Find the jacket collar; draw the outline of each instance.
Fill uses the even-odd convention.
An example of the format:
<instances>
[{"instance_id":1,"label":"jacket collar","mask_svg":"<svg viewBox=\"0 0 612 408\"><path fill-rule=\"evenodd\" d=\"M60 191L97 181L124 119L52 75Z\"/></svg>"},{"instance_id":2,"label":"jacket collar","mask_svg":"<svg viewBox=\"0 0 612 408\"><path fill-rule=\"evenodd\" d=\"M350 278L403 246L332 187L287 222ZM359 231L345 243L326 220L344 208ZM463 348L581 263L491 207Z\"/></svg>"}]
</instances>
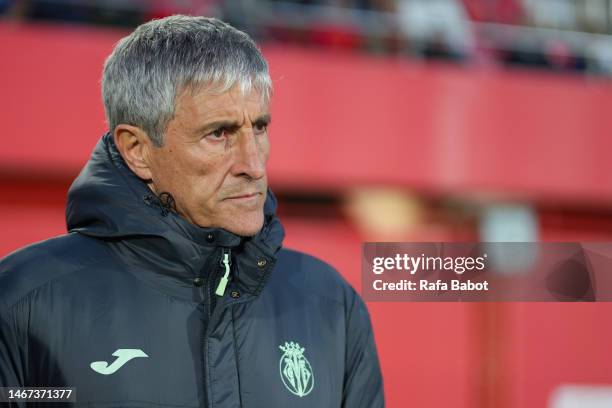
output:
<instances>
[{"instance_id":1,"label":"jacket collar","mask_svg":"<svg viewBox=\"0 0 612 408\"><path fill-rule=\"evenodd\" d=\"M201 228L188 222L177 214L168 210L143 182L128 168L115 146L111 134L107 133L100 140L94 150L91 157L69 190L66 217L69 232L75 232L106 241L120 263L117 267L122 267L161 290L173 296L199 301L200 288L193 287L195 278L208 279L215 269L221 267L218 262L222 249L230 249L232 254L232 287L247 297L257 296L261 291L276 261L275 255L281 247L284 236L284 229L275 214L277 203L272 191L268 188L264 211L264 226L254 237L242 237L220 228Z\"/></svg>"}]
</instances>

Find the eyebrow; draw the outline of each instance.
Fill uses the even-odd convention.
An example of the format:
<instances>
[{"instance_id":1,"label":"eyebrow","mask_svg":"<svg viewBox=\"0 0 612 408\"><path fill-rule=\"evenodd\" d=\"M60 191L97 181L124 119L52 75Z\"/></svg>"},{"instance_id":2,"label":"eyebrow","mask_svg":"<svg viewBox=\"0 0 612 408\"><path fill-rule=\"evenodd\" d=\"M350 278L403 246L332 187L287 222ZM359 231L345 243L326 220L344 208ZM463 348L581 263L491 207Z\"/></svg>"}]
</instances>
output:
<instances>
[{"instance_id":1,"label":"eyebrow","mask_svg":"<svg viewBox=\"0 0 612 408\"><path fill-rule=\"evenodd\" d=\"M226 120L220 120L216 121L210 122L198 128L197 133L200 134L212 130L221 128L234 129L239 129L241 125L238 121ZM268 112L258 117L253 121L253 125L268 125L271 121L271 116Z\"/></svg>"}]
</instances>

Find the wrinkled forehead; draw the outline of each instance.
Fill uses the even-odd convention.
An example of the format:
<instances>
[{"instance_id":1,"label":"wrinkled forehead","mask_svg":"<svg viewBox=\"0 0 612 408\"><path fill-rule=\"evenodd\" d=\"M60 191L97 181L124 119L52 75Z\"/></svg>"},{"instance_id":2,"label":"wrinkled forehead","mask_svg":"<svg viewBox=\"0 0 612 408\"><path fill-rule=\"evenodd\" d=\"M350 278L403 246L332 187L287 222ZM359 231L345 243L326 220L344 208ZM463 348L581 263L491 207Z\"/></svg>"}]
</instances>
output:
<instances>
[{"instance_id":1,"label":"wrinkled forehead","mask_svg":"<svg viewBox=\"0 0 612 408\"><path fill-rule=\"evenodd\" d=\"M245 89L237 85L227 89L217 84L209 84L185 88L176 98L174 118L179 120L192 122L194 126L203 125L212 120L228 120L241 122L246 119L251 122L264 117L269 121L269 102L264 92L255 87Z\"/></svg>"},{"instance_id":2,"label":"wrinkled forehead","mask_svg":"<svg viewBox=\"0 0 612 408\"><path fill-rule=\"evenodd\" d=\"M256 77L244 77L236 78L230 75L223 77L211 79L201 80L197 78L190 80L180 86L176 93L177 97L183 93L188 92L193 96L201 93L205 93L212 96L217 96L228 93L234 96L240 96L250 98L259 98L262 104L269 104L272 91L272 87L268 76Z\"/></svg>"}]
</instances>

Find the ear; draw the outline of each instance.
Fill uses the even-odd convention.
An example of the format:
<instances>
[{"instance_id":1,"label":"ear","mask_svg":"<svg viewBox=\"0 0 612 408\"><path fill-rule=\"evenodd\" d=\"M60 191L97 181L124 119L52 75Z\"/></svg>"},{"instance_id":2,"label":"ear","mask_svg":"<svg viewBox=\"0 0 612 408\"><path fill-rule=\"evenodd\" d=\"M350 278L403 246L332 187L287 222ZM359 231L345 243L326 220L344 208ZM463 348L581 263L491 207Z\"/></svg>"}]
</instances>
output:
<instances>
[{"instance_id":1,"label":"ear","mask_svg":"<svg viewBox=\"0 0 612 408\"><path fill-rule=\"evenodd\" d=\"M152 180L151 163L151 155L152 143L145 131L137 127L125 124L119 124L115 129L113 134L115 145L129 168L140 178L146 181Z\"/></svg>"}]
</instances>

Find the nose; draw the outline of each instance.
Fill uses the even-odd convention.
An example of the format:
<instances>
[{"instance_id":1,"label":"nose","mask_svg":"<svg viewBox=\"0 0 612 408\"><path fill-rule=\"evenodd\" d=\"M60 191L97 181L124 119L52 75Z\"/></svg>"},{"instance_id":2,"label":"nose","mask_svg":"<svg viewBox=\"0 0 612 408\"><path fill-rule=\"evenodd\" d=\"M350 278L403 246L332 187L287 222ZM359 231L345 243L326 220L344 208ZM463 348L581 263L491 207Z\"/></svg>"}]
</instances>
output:
<instances>
[{"instance_id":1,"label":"nose","mask_svg":"<svg viewBox=\"0 0 612 408\"><path fill-rule=\"evenodd\" d=\"M252 180L257 180L263 178L266 173L266 158L267 154L263 144L253 132L251 128L242 132L239 138L233 171L234 175Z\"/></svg>"}]
</instances>

